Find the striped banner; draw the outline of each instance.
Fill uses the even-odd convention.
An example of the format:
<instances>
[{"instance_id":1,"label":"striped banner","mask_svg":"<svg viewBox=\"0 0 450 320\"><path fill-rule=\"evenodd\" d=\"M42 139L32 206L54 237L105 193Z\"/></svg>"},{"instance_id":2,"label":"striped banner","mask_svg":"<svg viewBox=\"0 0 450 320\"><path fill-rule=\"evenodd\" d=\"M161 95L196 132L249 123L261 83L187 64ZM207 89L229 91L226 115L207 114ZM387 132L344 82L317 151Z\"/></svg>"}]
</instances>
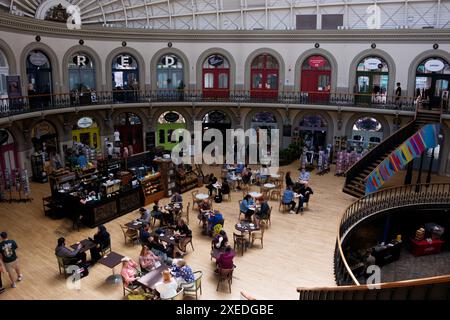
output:
<instances>
[{"instance_id":1,"label":"striped banner","mask_svg":"<svg viewBox=\"0 0 450 320\"><path fill-rule=\"evenodd\" d=\"M440 124L429 124L422 127L419 131L409 138L376 167L369 175L366 181L366 195L378 190L384 183L399 171L405 168L406 165L415 158L419 158L424 151L431 148L435 148L438 144L438 137L440 130Z\"/></svg>"}]
</instances>

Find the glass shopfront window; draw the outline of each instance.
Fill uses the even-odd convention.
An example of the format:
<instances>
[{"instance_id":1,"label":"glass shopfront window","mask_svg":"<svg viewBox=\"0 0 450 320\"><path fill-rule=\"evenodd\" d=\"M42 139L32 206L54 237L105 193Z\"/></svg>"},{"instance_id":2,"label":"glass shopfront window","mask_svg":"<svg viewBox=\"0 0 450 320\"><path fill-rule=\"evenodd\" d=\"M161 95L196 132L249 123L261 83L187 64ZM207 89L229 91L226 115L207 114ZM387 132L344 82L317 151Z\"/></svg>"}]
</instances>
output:
<instances>
[{"instance_id":1,"label":"glass shopfront window","mask_svg":"<svg viewBox=\"0 0 450 320\"><path fill-rule=\"evenodd\" d=\"M271 98L276 97L278 92L279 70L279 65L277 60L272 56L268 54L263 54L256 57L253 61L251 65L251 91L252 97Z\"/></svg>"},{"instance_id":2,"label":"glass shopfront window","mask_svg":"<svg viewBox=\"0 0 450 320\"><path fill-rule=\"evenodd\" d=\"M389 74L389 66L383 58L375 56L369 56L360 61L357 66L355 92L356 96L355 98L356 102L365 103L385 103L388 88Z\"/></svg>"},{"instance_id":3,"label":"glass shopfront window","mask_svg":"<svg viewBox=\"0 0 450 320\"><path fill-rule=\"evenodd\" d=\"M0 98L6 98L7 96L7 87L6 78L9 74L9 69L7 61L5 56L1 50L0 51Z\"/></svg>"},{"instance_id":4,"label":"glass shopfront window","mask_svg":"<svg viewBox=\"0 0 450 320\"><path fill-rule=\"evenodd\" d=\"M449 109L449 93L450 71L449 62L439 57L432 57L421 62L417 68L416 73L415 85L416 93L415 92L416 98L419 97L423 107L428 109L437 108L441 108L445 110Z\"/></svg>"},{"instance_id":5,"label":"glass shopfront window","mask_svg":"<svg viewBox=\"0 0 450 320\"><path fill-rule=\"evenodd\" d=\"M182 59L175 55L163 55L159 60L157 64L157 89L166 89L170 90L179 89L184 89L185 85L183 80L184 78L184 71L183 69L184 65Z\"/></svg>"},{"instance_id":6,"label":"glass shopfront window","mask_svg":"<svg viewBox=\"0 0 450 320\"><path fill-rule=\"evenodd\" d=\"M32 109L38 107L44 107L49 105L51 100L51 94L53 93L52 80L52 67L50 61L44 52L38 50L36 51L32 51L27 55L26 62L26 70L28 82L28 96L32 96L29 100L30 108ZM37 97L33 97L33 96L40 95Z\"/></svg>"},{"instance_id":7,"label":"glass shopfront window","mask_svg":"<svg viewBox=\"0 0 450 320\"><path fill-rule=\"evenodd\" d=\"M95 67L93 59L88 55L84 53L80 52L73 55L70 60L68 65L69 73L69 90L72 92L76 91L79 92L85 92L97 89L96 88L96 80Z\"/></svg>"},{"instance_id":8,"label":"glass shopfront window","mask_svg":"<svg viewBox=\"0 0 450 320\"><path fill-rule=\"evenodd\" d=\"M128 54L120 54L113 59L112 66L112 85L113 89L134 90L139 90L139 66L136 59L132 56Z\"/></svg>"}]
</instances>

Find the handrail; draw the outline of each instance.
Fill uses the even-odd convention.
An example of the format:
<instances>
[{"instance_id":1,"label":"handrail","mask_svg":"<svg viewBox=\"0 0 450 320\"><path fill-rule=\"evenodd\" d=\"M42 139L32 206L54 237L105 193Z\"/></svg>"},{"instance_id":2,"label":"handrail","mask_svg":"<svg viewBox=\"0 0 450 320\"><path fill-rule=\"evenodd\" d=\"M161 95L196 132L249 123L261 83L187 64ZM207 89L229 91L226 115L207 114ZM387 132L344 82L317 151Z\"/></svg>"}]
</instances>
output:
<instances>
[{"instance_id":1,"label":"handrail","mask_svg":"<svg viewBox=\"0 0 450 320\"><path fill-rule=\"evenodd\" d=\"M407 185L394 187L384 188L367 195L348 206L343 215L338 227L335 255L335 274L338 285L351 283L359 285L357 280L347 262L342 247L342 238L351 228L362 220L373 214L392 208L421 204L450 204L450 183L437 183L435 184L427 184Z\"/></svg>"},{"instance_id":2,"label":"handrail","mask_svg":"<svg viewBox=\"0 0 450 320\"><path fill-rule=\"evenodd\" d=\"M306 291L356 291L373 290L374 286L376 285L377 289L384 289L405 287L414 286L418 286L450 282L450 275L443 275L441 276L437 276L417 279L397 281L393 282L384 283L368 285L349 285L345 286L325 287L317 287L313 288L299 287L297 288L297 292Z\"/></svg>"},{"instance_id":3,"label":"handrail","mask_svg":"<svg viewBox=\"0 0 450 320\"><path fill-rule=\"evenodd\" d=\"M362 94L327 92L320 91L315 92L265 90L229 90L217 89L194 90L178 89L160 89L149 91L122 89L116 89L109 91L98 91L94 90L56 94L39 94L4 98L0 98L0 117L4 117L31 112L75 107L97 105L162 102L214 102L255 103L269 103L313 105L326 105L360 107L372 107L385 110L397 110L410 112L415 110L415 99L411 97L401 97L401 103L392 96L385 97L381 100L372 94Z\"/></svg>"}]
</instances>

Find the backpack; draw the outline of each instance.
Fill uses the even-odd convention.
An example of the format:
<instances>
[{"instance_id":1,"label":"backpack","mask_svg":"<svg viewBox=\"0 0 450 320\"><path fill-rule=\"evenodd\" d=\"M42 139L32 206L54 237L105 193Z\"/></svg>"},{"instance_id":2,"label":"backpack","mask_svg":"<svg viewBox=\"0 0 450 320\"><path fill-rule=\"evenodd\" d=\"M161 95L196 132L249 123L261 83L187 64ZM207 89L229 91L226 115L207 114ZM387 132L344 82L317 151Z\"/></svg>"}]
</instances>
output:
<instances>
[{"instance_id":1,"label":"backpack","mask_svg":"<svg viewBox=\"0 0 450 320\"><path fill-rule=\"evenodd\" d=\"M222 196L220 195L216 195L214 198L215 202L217 203L221 203L222 201Z\"/></svg>"}]
</instances>

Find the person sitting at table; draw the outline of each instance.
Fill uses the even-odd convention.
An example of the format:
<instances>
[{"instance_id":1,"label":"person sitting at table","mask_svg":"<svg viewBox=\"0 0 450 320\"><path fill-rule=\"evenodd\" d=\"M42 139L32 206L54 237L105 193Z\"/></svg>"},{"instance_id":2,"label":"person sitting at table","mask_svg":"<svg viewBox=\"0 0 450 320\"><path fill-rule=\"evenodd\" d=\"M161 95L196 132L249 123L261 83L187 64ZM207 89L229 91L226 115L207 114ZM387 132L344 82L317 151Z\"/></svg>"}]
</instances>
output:
<instances>
[{"instance_id":1,"label":"person sitting at table","mask_svg":"<svg viewBox=\"0 0 450 320\"><path fill-rule=\"evenodd\" d=\"M223 179L222 182L221 187L218 189L219 197L222 197L225 193L225 195L230 193L230 187L227 179Z\"/></svg>"},{"instance_id":2,"label":"person sitting at table","mask_svg":"<svg viewBox=\"0 0 450 320\"><path fill-rule=\"evenodd\" d=\"M152 217L150 211L147 209L143 207L142 206L139 210L139 211L141 215L137 220L143 223L150 223L151 217Z\"/></svg>"},{"instance_id":3,"label":"person sitting at table","mask_svg":"<svg viewBox=\"0 0 450 320\"><path fill-rule=\"evenodd\" d=\"M155 266L156 262L160 261L160 258L151 251L147 246L143 246L140 253L139 260L140 267L142 272L147 273L151 271Z\"/></svg>"},{"instance_id":4,"label":"person sitting at table","mask_svg":"<svg viewBox=\"0 0 450 320\"><path fill-rule=\"evenodd\" d=\"M122 263L121 275L125 286L129 288L136 289L139 285L140 284L136 281L140 278L140 273L138 269L137 270L138 265L133 260L128 257L125 257L121 259Z\"/></svg>"},{"instance_id":5,"label":"person sitting at table","mask_svg":"<svg viewBox=\"0 0 450 320\"><path fill-rule=\"evenodd\" d=\"M267 219L269 214L270 208L268 202L264 198L260 198L259 200L260 204L260 208L256 210L254 217L254 222L259 228L260 222L261 220L266 219Z\"/></svg>"},{"instance_id":6,"label":"person sitting at table","mask_svg":"<svg viewBox=\"0 0 450 320\"><path fill-rule=\"evenodd\" d=\"M175 192L171 198L171 202L174 203L182 203L183 201L182 196L177 192Z\"/></svg>"},{"instance_id":7,"label":"person sitting at table","mask_svg":"<svg viewBox=\"0 0 450 320\"><path fill-rule=\"evenodd\" d=\"M294 193L291 186L289 186L284 190L282 198L282 203L286 205L290 205L290 214L295 213L294 211L296 206L296 202L294 200Z\"/></svg>"},{"instance_id":8,"label":"person sitting at table","mask_svg":"<svg viewBox=\"0 0 450 320\"><path fill-rule=\"evenodd\" d=\"M225 248L225 251L221 253L217 259L216 260L217 269L234 269L235 267L233 262L234 256L235 258L235 253L229 245Z\"/></svg>"},{"instance_id":9,"label":"person sitting at table","mask_svg":"<svg viewBox=\"0 0 450 320\"><path fill-rule=\"evenodd\" d=\"M186 246L192 239L192 232L189 228L184 219L179 219L176 226L172 229L180 234L178 239L179 243L180 255L186 254L185 250Z\"/></svg>"},{"instance_id":10,"label":"person sitting at table","mask_svg":"<svg viewBox=\"0 0 450 320\"><path fill-rule=\"evenodd\" d=\"M212 248L213 249L217 249L221 250L225 248L228 244L228 237L225 231L225 230L222 229L213 239L211 244Z\"/></svg>"},{"instance_id":11,"label":"person sitting at table","mask_svg":"<svg viewBox=\"0 0 450 320\"><path fill-rule=\"evenodd\" d=\"M160 257L161 260L169 264L171 264L174 251L174 247L170 245L166 247L160 240L158 235L156 234L155 234L150 237L150 241L148 246L151 251L156 255Z\"/></svg>"},{"instance_id":12,"label":"person sitting at table","mask_svg":"<svg viewBox=\"0 0 450 320\"><path fill-rule=\"evenodd\" d=\"M208 200L209 199L204 199L199 205L199 212L198 219L202 221L204 227L206 225L207 219L205 216L205 213L209 212L211 210L211 206Z\"/></svg>"},{"instance_id":13,"label":"person sitting at table","mask_svg":"<svg viewBox=\"0 0 450 320\"><path fill-rule=\"evenodd\" d=\"M205 187L210 191L208 192L210 197L211 197L214 189L215 189L214 184L216 184L218 180L217 179L214 175L215 174L211 174L209 184Z\"/></svg>"},{"instance_id":14,"label":"person sitting at table","mask_svg":"<svg viewBox=\"0 0 450 320\"><path fill-rule=\"evenodd\" d=\"M309 183L306 183L302 185L301 186L298 193L302 195L304 197L302 198L304 203L308 204L310 197L313 193L313 190L310 188Z\"/></svg>"},{"instance_id":15,"label":"person sitting at table","mask_svg":"<svg viewBox=\"0 0 450 320\"><path fill-rule=\"evenodd\" d=\"M243 184L250 184L251 180L252 173L251 168L245 166L241 174Z\"/></svg>"},{"instance_id":16,"label":"person sitting at table","mask_svg":"<svg viewBox=\"0 0 450 320\"><path fill-rule=\"evenodd\" d=\"M99 260L101 259L101 253L105 249L110 247L111 243L110 235L106 229L107 228L103 225L99 225L98 228L97 233L94 234L94 239L90 238L88 239L96 244L95 248L90 249L91 259L94 263Z\"/></svg>"},{"instance_id":17,"label":"person sitting at table","mask_svg":"<svg viewBox=\"0 0 450 320\"><path fill-rule=\"evenodd\" d=\"M214 227L218 224L221 224L223 227L224 221L223 215L217 210L214 210L211 214L208 219L208 235L211 236L213 232Z\"/></svg>"},{"instance_id":18,"label":"person sitting at table","mask_svg":"<svg viewBox=\"0 0 450 320\"><path fill-rule=\"evenodd\" d=\"M240 206L240 212L241 212L245 215L245 219L247 220L251 220L252 215L255 213L255 210L251 208L255 204L251 195L247 194L243 199Z\"/></svg>"},{"instance_id":19,"label":"person sitting at table","mask_svg":"<svg viewBox=\"0 0 450 320\"><path fill-rule=\"evenodd\" d=\"M151 235L149 231L149 227L150 227L148 223L143 223L139 231L139 238L141 245L145 246L149 246Z\"/></svg>"},{"instance_id":20,"label":"person sitting at table","mask_svg":"<svg viewBox=\"0 0 450 320\"><path fill-rule=\"evenodd\" d=\"M164 270L162 273L163 280L155 284L155 288L159 295L161 299L167 299L172 297L176 295L177 294L178 284L175 279L173 279L171 275L169 270Z\"/></svg>"},{"instance_id":21,"label":"person sitting at table","mask_svg":"<svg viewBox=\"0 0 450 320\"><path fill-rule=\"evenodd\" d=\"M304 184L309 182L310 178L310 172L306 171L305 168L302 168L300 175L298 180L300 184Z\"/></svg>"},{"instance_id":22,"label":"person sitting at table","mask_svg":"<svg viewBox=\"0 0 450 320\"><path fill-rule=\"evenodd\" d=\"M195 281L195 277L191 267L189 267L184 259L175 259L173 262L172 266L170 269L172 275L173 275L179 286L182 285L191 284Z\"/></svg>"},{"instance_id":23,"label":"person sitting at table","mask_svg":"<svg viewBox=\"0 0 450 320\"><path fill-rule=\"evenodd\" d=\"M61 237L62 238L59 238L57 242L57 246L55 249L55 255L58 257L62 258L65 265L76 265L80 263L86 263L86 253L80 251L82 247L82 243L79 243L76 249L72 251L73 250L71 250L65 246L65 238Z\"/></svg>"},{"instance_id":24,"label":"person sitting at table","mask_svg":"<svg viewBox=\"0 0 450 320\"><path fill-rule=\"evenodd\" d=\"M285 182L287 187L289 186L293 187L294 185L294 183L291 177L291 172L289 172L291 171L287 172L285 178Z\"/></svg>"},{"instance_id":25,"label":"person sitting at table","mask_svg":"<svg viewBox=\"0 0 450 320\"><path fill-rule=\"evenodd\" d=\"M237 173L235 174L241 174L245 166L243 163L238 163L240 164L237 164L235 172Z\"/></svg>"},{"instance_id":26,"label":"person sitting at table","mask_svg":"<svg viewBox=\"0 0 450 320\"><path fill-rule=\"evenodd\" d=\"M152 217L160 221L160 225L163 224L164 214L160 209L159 205L155 204L150 214L151 214Z\"/></svg>"}]
</instances>

